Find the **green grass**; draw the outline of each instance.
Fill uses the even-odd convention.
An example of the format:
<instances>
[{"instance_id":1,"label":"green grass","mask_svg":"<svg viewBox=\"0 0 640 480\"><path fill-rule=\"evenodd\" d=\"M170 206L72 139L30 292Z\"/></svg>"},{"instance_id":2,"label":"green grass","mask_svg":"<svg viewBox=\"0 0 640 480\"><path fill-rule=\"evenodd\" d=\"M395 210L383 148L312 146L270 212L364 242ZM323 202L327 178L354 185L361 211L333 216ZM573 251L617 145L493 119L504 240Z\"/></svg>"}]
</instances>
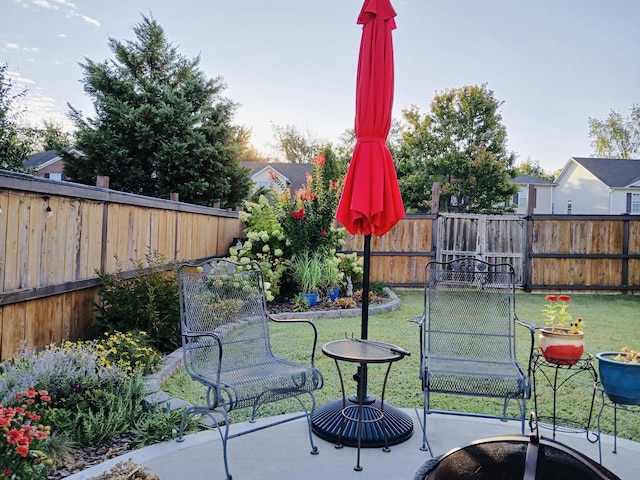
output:
<instances>
[{"instance_id":1,"label":"green grass","mask_svg":"<svg viewBox=\"0 0 640 480\"><path fill-rule=\"evenodd\" d=\"M385 401L399 408L421 408L423 398L419 376L419 338L417 325L406 320L422 314L422 290L397 290L397 294L401 300L401 308L391 313L369 316L369 338L393 343L411 352L411 356L393 364L389 380ZM640 297L627 295L606 295L574 294L569 312L584 318L586 351L594 354L601 351L619 350L624 345L640 350ZM352 335L361 337L361 317L336 319L316 318L315 323L318 330L318 348L316 354L316 365L324 375L325 385L316 395L318 406L341 398L340 385L334 361L322 355L320 348L324 343ZM587 419L593 391L593 379L587 374L580 374L571 378L558 392L558 416L583 422ZM308 361L310 329L304 325L271 324L273 348L276 354L298 361ZM499 413L501 402L488 399L439 395L433 406L438 408ZM204 400L204 388L190 379L182 369L164 384L163 389L173 395L191 402L202 404ZM540 312L545 303L545 294L517 293L517 312L520 320L541 325L542 319ZM625 412L618 412L618 433L620 437L640 441L640 416ZM551 413L552 391L538 375L538 412L542 417ZM261 408L260 416L270 416L299 410L299 404L294 401L266 405ZM371 365L369 369L369 393L379 397L384 371L383 365ZM342 368L348 395L355 392L355 382L350 380L357 366L343 363ZM518 354L524 364L529 343L527 329L519 328ZM606 409L602 419L602 430L607 433L613 432L613 409ZM231 415L235 422L248 420L249 412L240 410ZM599 403L597 398L590 428L595 429ZM561 378L572 370L560 370ZM533 410L533 398L528 404L528 410Z\"/></svg>"}]
</instances>

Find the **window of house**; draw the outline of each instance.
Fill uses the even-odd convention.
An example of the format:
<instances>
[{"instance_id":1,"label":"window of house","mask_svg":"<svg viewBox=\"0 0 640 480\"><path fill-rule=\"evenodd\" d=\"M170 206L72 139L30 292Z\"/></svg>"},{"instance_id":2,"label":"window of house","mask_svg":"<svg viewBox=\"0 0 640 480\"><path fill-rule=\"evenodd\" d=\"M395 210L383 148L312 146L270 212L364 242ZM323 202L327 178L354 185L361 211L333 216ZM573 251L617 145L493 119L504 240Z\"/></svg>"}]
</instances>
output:
<instances>
[{"instance_id":1,"label":"window of house","mask_svg":"<svg viewBox=\"0 0 640 480\"><path fill-rule=\"evenodd\" d=\"M569 200L567 202L567 214L571 214L572 212L572 202L573 201Z\"/></svg>"},{"instance_id":2,"label":"window of house","mask_svg":"<svg viewBox=\"0 0 640 480\"><path fill-rule=\"evenodd\" d=\"M640 193L632 193L631 198L631 213L640 213Z\"/></svg>"},{"instance_id":3,"label":"window of house","mask_svg":"<svg viewBox=\"0 0 640 480\"><path fill-rule=\"evenodd\" d=\"M526 187L520 187L519 191L518 192L517 205L520 206L526 206L527 204L528 192L528 186L524 186Z\"/></svg>"}]
</instances>

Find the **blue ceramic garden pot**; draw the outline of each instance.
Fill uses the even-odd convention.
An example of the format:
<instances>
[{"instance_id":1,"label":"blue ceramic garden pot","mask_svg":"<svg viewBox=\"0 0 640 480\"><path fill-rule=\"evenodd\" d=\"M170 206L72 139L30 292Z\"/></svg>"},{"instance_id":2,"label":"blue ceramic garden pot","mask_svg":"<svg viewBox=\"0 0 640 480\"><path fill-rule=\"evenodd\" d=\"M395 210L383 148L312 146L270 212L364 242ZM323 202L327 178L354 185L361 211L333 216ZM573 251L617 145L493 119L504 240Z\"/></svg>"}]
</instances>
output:
<instances>
[{"instance_id":1,"label":"blue ceramic garden pot","mask_svg":"<svg viewBox=\"0 0 640 480\"><path fill-rule=\"evenodd\" d=\"M318 301L319 295L318 293L300 293L300 294L307 302L310 307L311 307L315 306Z\"/></svg>"},{"instance_id":2,"label":"blue ceramic garden pot","mask_svg":"<svg viewBox=\"0 0 640 480\"><path fill-rule=\"evenodd\" d=\"M327 288L326 293L327 297L332 301L334 301L339 297L340 289L337 287Z\"/></svg>"},{"instance_id":3,"label":"blue ceramic garden pot","mask_svg":"<svg viewBox=\"0 0 640 480\"><path fill-rule=\"evenodd\" d=\"M618 404L635 405L640 405L640 364L623 362L614 360L617 354L624 355L624 352L601 352L596 354L599 364L599 375L600 381L605 392L611 401Z\"/></svg>"}]
</instances>

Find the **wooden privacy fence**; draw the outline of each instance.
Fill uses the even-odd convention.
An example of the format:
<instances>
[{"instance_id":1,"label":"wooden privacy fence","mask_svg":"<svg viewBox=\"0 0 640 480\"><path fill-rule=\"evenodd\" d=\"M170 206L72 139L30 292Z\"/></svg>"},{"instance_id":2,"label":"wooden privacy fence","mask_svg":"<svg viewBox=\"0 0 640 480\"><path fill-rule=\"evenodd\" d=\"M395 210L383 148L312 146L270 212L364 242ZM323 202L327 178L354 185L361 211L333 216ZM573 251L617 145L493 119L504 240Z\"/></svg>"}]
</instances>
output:
<instances>
[{"instance_id":1,"label":"wooden privacy fence","mask_svg":"<svg viewBox=\"0 0 640 480\"><path fill-rule=\"evenodd\" d=\"M101 188L48 180L36 177L0 171L0 292L0 359L12 357L23 340L27 346L39 346L68 339L79 339L94 319L93 302L97 300L98 282L96 271L113 274L119 269L133 269L133 263L145 260L147 254L156 252L168 260L190 260L226 255L233 239L241 236L241 227L236 212L123 193Z\"/></svg>"},{"instance_id":2,"label":"wooden privacy fence","mask_svg":"<svg viewBox=\"0 0 640 480\"><path fill-rule=\"evenodd\" d=\"M595 216L591 215L497 215L434 214L430 215L409 215L395 226L383 237L372 236L371 280L383 282L393 286L414 287L423 285L425 264L432 259L449 260L456 256L469 255L492 262L511 262L516 270L517 285L527 291L541 292L578 291L605 292L629 292L640 294L640 216L624 215ZM343 250L363 253L363 235L349 235Z\"/></svg>"}]
</instances>

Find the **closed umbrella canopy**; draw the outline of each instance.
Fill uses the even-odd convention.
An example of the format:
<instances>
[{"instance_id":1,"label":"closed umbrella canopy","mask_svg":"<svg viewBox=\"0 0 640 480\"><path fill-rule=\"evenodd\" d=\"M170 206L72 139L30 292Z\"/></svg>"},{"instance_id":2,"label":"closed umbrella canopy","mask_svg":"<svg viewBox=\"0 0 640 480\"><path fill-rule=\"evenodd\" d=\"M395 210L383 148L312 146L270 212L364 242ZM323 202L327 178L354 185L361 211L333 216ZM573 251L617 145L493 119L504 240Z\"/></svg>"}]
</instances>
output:
<instances>
[{"instance_id":1,"label":"closed umbrella canopy","mask_svg":"<svg viewBox=\"0 0 640 480\"><path fill-rule=\"evenodd\" d=\"M394 66L392 32L396 28L395 19L396 14L389 0L366 0L358 18L358 23L363 25L357 76L355 126L356 144L345 182L345 187L337 211L336 217L350 233L383 235L405 215L392 157L386 142L391 125L394 87Z\"/></svg>"}]
</instances>

